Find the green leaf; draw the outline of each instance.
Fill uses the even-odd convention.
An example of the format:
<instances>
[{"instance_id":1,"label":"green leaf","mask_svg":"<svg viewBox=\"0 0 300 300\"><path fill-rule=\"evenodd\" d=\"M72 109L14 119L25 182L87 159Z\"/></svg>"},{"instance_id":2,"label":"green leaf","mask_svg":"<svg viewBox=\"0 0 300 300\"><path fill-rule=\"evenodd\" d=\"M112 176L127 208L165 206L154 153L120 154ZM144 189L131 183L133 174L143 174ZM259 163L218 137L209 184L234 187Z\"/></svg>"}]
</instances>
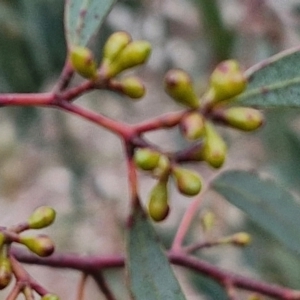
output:
<instances>
[{"instance_id":1,"label":"green leaf","mask_svg":"<svg viewBox=\"0 0 300 300\"><path fill-rule=\"evenodd\" d=\"M271 180L262 179L256 174L243 171L229 171L220 175L213 183L213 188L222 195L231 203L242 210L245 213L256 223L271 234L281 242L288 248L300 255L300 205L288 191Z\"/></svg>"},{"instance_id":2,"label":"green leaf","mask_svg":"<svg viewBox=\"0 0 300 300\"><path fill-rule=\"evenodd\" d=\"M128 268L131 286L131 289L134 299L153 300L163 300L167 299L178 300L184 300L185 298L181 291L180 287L168 260L163 251L158 240L158 238L152 226L141 208L137 208L133 216L132 222L132 226L130 229L128 241Z\"/></svg>"},{"instance_id":3,"label":"green leaf","mask_svg":"<svg viewBox=\"0 0 300 300\"><path fill-rule=\"evenodd\" d=\"M249 69L246 74L249 80L249 84L247 90L235 99L241 104L248 106L255 106L263 108L272 107L300 107L300 70L299 66L300 62L300 47L295 48L284 51L260 63Z\"/></svg>"},{"instance_id":4,"label":"green leaf","mask_svg":"<svg viewBox=\"0 0 300 300\"><path fill-rule=\"evenodd\" d=\"M65 28L67 44L70 49L73 45L80 46L86 46L90 39L96 32L113 6L116 0L66 0L65 5Z\"/></svg>"}]
</instances>

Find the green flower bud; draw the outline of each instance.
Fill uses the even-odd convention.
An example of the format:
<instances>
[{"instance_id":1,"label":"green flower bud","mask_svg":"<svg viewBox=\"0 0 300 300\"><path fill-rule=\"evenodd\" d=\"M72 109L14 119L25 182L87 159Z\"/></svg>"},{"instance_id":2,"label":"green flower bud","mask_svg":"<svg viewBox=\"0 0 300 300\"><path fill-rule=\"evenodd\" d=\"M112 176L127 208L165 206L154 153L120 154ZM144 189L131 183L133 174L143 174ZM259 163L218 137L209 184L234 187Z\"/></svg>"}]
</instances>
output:
<instances>
[{"instance_id":1,"label":"green flower bud","mask_svg":"<svg viewBox=\"0 0 300 300\"><path fill-rule=\"evenodd\" d=\"M51 294L50 293L45 295L40 299L43 300L59 300L60 299L57 295Z\"/></svg>"},{"instance_id":2,"label":"green flower bud","mask_svg":"<svg viewBox=\"0 0 300 300\"><path fill-rule=\"evenodd\" d=\"M0 290L1 290L8 286L11 280L12 276L12 270L11 263L8 257L5 256L4 258L3 255L0 259Z\"/></svg>"},{"instance_id":3,"label":"green flower bud","mask_svg":"<svg viewBox=\"0 0 300 300\"><path fill-rule=\"evenodd\" d=\"M131 41L131 37L127 32L123 31L118 31L120 32L116 32L111 35L110 36L106 42L103 49L103 57L102 64L104 64L108 65L112 63L121 52Z\"/></svg>"},{"instance_id":4,"label":"green flower bud","mask_svg":"<svg viewBox=\"0 0 300 300\"><path fill-rule=\"evenodd\" d=\"M162 221L166 218L169 212L168 198L167 181L159 181L154 187L151 191L149 199L148 207L148 211L150 216L153 220L157 222Z\"/></svg>"},{"instance_id":5,"label":"green flower bud","mask_svg":"<svg viewBox=\"0 0 300 300\"><path fill-rule=\"evenodd\" d=\"M227 152L227 148L225 142L215 129L213 125L209 122L205 122L205 137L204 144L203 148L200 153L203 159L204 160L213 167L216 168L220 168L223 164L225 160Z\"/></svg>"},{"instance_id":6,"label":"green flower bud","mask_svg":"<svg viewBox=\"0 0 300 300\"><path fill-rule=\"evenodd\" d=\"M239 65L237 61L233 60L227 60L220 63L213 72L210 78L210 91L209 91L212 102L217 102L229 99L238 95L243 92L246 88L247 82L246 78L241 70Z\"/></svg>"},{"instance_id":7,"label":"green flower bud","mask_svg":"<svg viewBox=\"0 0 300 300\"><path fill-rule=\"evenodd\" d=\"M234 245L243 247L248 245L250 244L252 240L251 235L245 232L241 232L234 234L231 238L231 243L235 244Z\"/></svg>"},{"instance_id":8,"label":"green flower bud","mask_svg":"<svg viewBox=\"0 0 300 300\"><path fill-rule=\"evenodd\" d=\"M114 77L121 72L125 70L145 63L149 56L151 52L151 47L150 43L146 41L141 40L139 41L134 41L128 44L118 55L114 60L107 68L105 75L108 78Z\"/></svg>"},{"instance_id":9,"label":"green flower bud","mask_svg":"<svg viewBox=\"0 0 300 300\"><path fill-rule=\"evenodd\" d=\"M170 162L167 156L163 155L160 155L158 164L156 168L154 169L153 173L154 177L158 178L159 179L165 179L168 177L170 169Z\"/></svg>"},{"instance_id":10,"label":"green flower bud","mask_svg":"<svg viewBox=\"0 0 300 300\"><path fill-rule=\"evenodd\" d=\"M172 69L166 73L164 80L164 84L165 90L174 100L183 105L192 108L199 108L199 100L195 93L190 76L184 71L179 69Z\"/></svg>"},{"instance_id":11,"label":"green flower bud","mask_svg":"<svg viewBox=\"0 0 300 300\"><path fill-rule=\"evenodd\" d=\"M96 79L97 75L97 69L93 54L89 48L78 46L76 46L71 49L70 56L70 60L73 67L75 71L83 77L90 79Z\"/></svg>"},{"instance_id":12,"label":"green flower bud","mask_svg":"<svg viewBox=\"0 0 300 300\"><path fill-rule=\"evenodd\" d=\"M42 257L50 256L54 251L55 247L54 248L54 244L52 241L48 236L44 235L40 234L42 235L20 237L20 243L21 243L26 246L29 250Z\"/></svg>"},{"instance_id":13,"label":"green flower bud","mask_svg":"<svg viewBox=\"0 0 300 300\"><path fill-rule=\"evenodd\" d=\"M200 191L202 187L202 184L201 179L199 174L194 171L178 167L177 166L172 169L172 173L174 177L177 187L180 193L187 196L193 196L197 195Z\"/></svg>"},{"instance_id":14,"label":"green flower bud","mask_svg":"<svg viewBox=\"0 0 300 300\"><path fill-rule=\"evenodd\" d=\"M136 150L134 156L134 160L136 164L140 169L148 171L148 170L152 170L158 166L159 161L160 157L160 153L148 148L140 148Z\"/></svg>"},{"instance_id":15,"label":"green flower bud","mask_svg":"<svg viewBox=\"0 0 300 300\"><path fill-rule=\"evenodd\" d=\"M29 218L28 220L28 224L30 229L38 229L46 227L50 225L54 222L56 214L55 210L52 208L48 206L42 206L38 208L37 208Z\"/></svg>"},{"instance_id":16,"label":"green flower bud","mask_svg":"<svg viewBox=\"0 0 300 300\"><path fill-rule=\"evenodd\" d=\"M4 236L3 232L0 232L0 250L1 248L4 244L6 239L5 234Z\"/></svg>"},{"instance_id":17,"label":"green flower bud","mask_svg":"<svg viewBox=\"0 0 300 300\"><path fill-rule=\"evenodd\" d=\"M204 213L201 218L201 224L204 231L208 231L214 227L215 223L215 214L213 212L209 211L208 211Z\"/></svg>"},{"instance_id":18,"label":"green flower bud","mask_svg":"<svg viewBox=\"0 0 300 300\"><path fill-rule=\"evenodd\" d=\"M122 93L133 99L138 99L144 96L145 94L145 87L141 80L139 78L135 77L127 77L125 78L120 80L119 82L121 86L121 89Z\"/></svg>"},{"instance_id":19,"label":"green flower bud","mask_svg":"<svg viewBox=\"0 0 300 300\"><path fill-rule=\"evenodd\" d=\"M181 122L180 125L181 130L184 136L189 140L194 140L198 139L203 136L204 132L205 132L204 128L204 117L200 114L196 112L192 112L184 117Z\"/></svg>"},{"instance_id":20,"label":"green flower bud","mask_svg":"<svg viewBox=\"0 0 300 300\"><path fill-rule=\"evenodd\" d=\"M257 129L263 124L264 118L263 114L258 110L253 108L241 107L232 107L222 111L221 115L222 119L226 124L238 129L245 131L252 131Z\"/></svg>"}]
</instances>

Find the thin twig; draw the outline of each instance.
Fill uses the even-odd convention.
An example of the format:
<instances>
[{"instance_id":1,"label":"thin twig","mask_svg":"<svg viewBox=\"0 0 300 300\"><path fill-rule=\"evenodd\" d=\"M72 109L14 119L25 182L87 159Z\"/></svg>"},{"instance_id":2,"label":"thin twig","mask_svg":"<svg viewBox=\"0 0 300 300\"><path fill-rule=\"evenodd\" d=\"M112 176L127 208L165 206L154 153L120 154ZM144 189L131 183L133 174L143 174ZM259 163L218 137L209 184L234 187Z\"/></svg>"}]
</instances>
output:
<instances>
[{"instance_id":1,"label":"thin twig","mask_svg":"<svg viewBox=\"0 0 300 300\"><path fill-rule=\"evenodd\" d=\"M72 66L71 65L69 58L67 57L65 61L65 64L56 84L53 90L54 93L57 93L62 91L67 88L70 83L72 78L73 78L74 72L74 70Z\"/></svg>"},{"instance_id":2,"label":"thin twig","mask_svg":"<svg viewBox=\"0 0 300 300\"><path fill-rule=\"evenodd\" d=\"M74 114L78 115L84 119L88 120L109 130L110 131L115 133L123 137L124 136L128 136L132 135L133 129L132 131L131 127L126 124L114 120L104 116L91 110L82 107L66 101L62 101L57 104L57 108L70 112Z\"/></svg>"},{"instance_id":3,"label":"thin twig","mask_svg":"<svg viewBox=\"0 0 300 300\"><path fill-rule=\"evenodd\" d=\"M16 283L14 287L11 291L9 295L7 296L6 300L16 300L18 296L23 288L23 285L18 283Z\"/></svg>"},{"instance_id":4,"label":"thin twig","mask_svg":"<svg viewBox=\"0 0 300 300\"><path fill-rule=\"evenodd\" d=\"M182 216L181 222L178 228L172 244L171 251L177 251L181 249L183 244L184 239L189 229L194 217L198 210L203 200L203 197L206 191L207 191L207 187L204 187L204 188L200 195L197 196L191 203L185 212L183 218Z\"/></svg>"},{"instance_id":5,"label":"thin twig","mask_svg":"<svg viewBox=\"0 0 300 300\"><path fill-rule=\"evenodd\" d=\"M102 292L105 296L107 300L116 300L116 297L114 296L112 291L108 285L101 271L93 271L95 272L91 272L90 274L94 279L98 285ZM80 300L79 298L78 300Z\"/></svg>"},{"instance_id":6,"label":"thin twig","mask_svg":"<svg viewBox=\"0 0 300 300\"><path fill-rule=\"evenodd\" d=\"M82 273L80 277L79 286L78 284L77 300L84 300L84 291L88 276L87 273Z\"/></svg>"}]
</instances>

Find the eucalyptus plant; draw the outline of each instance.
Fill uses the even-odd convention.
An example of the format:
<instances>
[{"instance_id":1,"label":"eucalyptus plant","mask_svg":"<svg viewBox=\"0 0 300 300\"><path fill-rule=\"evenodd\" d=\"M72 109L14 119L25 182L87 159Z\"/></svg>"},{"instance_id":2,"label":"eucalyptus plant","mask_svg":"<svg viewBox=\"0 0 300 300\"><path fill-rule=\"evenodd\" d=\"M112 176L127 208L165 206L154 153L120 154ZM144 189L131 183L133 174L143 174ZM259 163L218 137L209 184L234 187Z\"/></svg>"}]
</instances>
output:
<instances>
[{"instance_id":1,"label":"eucalyptus plant","mask_svg":"<svg viewBox=\"0 0 300 300\"><path fill-rule=\"evenodd\" d=\"M228 146L219 127L233 128L243 133L258 130L268 119L263 115L266 108L300 107L299 94L299 69L296 65L300 60L300 47L287 50L257 64L245 71L237 60L229 59L217 64L209 77L208 86L199 96L192 77L183 69L170 69L164 76L162 86L168 97L181 107L179 111L166 113L132 125L106 116L101 113L88 109L75 102L79 97L91 91L101 92L110 91L135 101L144 97L147 87L140 76L132 76L132 69L147 64L153 46L147 40L134 40L129 32L119 31L112 33L104 44L100 61L89 45L89 41L99 29L114 4L114 0L66 0L64 24L67 49L64 66L54 87L50 92L0 94L0 104L3 110L9 106L24 106L52 108L77 116L107 130L118 137L122 143L130 192L128 198L129 213L126 225L126 253L101 255L95 254L83 256L55 251L55 242L47 234L28 234L28 230L41 230L51 225L59 211L49 206L42 206L33 211L26 221L7 227L0 227L0 289L11 289L6 300L15 300L22 293L26 300L37 299L50 300L61 299L56 294L55 287L46 288L28 273L23 263L37 264L57 268L74 269L86 276L94 276L96 272L112 268L125 268L128 279L128 289L133 299L145 300L149 299L186 299L171 265L181 266L213 280L223 287L229 299L237 299L236 291L240 289L249 292L249 299L261 299L266 296L276 299L289 300L300 299L300 291L235 274L199 258L195 253L207 248L224 246L247 247L253 238L245 231L207 241L196 240L185 243L191 224L198 214L203 198L208 190L215 190L226 200L242 210L257 224L287 247L299 254L300 242L298 230L300 207L294 196L276 182L263 178L253 171L229 170L218 172L217 176L208 179L190 166L205 164L214 170L221 169L227 157ZM173 210L170 189L171 184L190 201L169 247L165 248L161 243L153 223L164 222ZM149 132L177 127L187 144L179 150L167 151L162 146L152 143L144 136ZM154 179L155 183L149 193L146 205L141 201L139 177L141 173ZM106 299L117 299L103 277L99 286ZM206 213L202 219L204 230L209 230L215 221L212 213ZM82 284L79 299L83 300Z\"/></svg>"}]
</instances>

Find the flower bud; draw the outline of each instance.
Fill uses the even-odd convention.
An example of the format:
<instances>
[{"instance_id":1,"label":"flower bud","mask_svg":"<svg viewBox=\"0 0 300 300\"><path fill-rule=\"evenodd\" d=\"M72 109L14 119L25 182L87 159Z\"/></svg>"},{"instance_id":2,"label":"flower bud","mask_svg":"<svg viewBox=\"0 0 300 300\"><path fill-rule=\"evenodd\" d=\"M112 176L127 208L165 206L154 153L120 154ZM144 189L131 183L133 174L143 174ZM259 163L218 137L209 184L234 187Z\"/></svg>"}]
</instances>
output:
<instances>
[{"instance_id":1,"label":"flower bud","mask_svg":"<svg viewBox=\"0 0 300 300\"><path fill-rule=\"evenodd\" d=\"M38 229L46 227L50 225L54 222L56 214L55 210L52 208L48 206L42 206L38 208L37 208L29 218L28 220L28 224L30 229Z\"/></svg>"},{"instance_id":2,"label":"flower bud","mask_svg":"<svg viewBox=\"0 0 300 300\"><path fill-rule=\"evenodd\" d=\"M4 245L6 238L3 232L0 231L0 250L3 245Z\"/></svg>"},{"instance_id":3,"label":"flower bud","mask_svg":"<svg viewBox=\"0 0 300 300\"><path fill-rule=\"evenodd\" d=\"M141 80L139 78L135 77L127 77L125 78L120 80L119 83L121 87L121 92L129 97L133 99L138 99L144 96L145 94L145 87Z\"/></svg>"},{"instance_id":4,"label":"flower bud","mask_svg":"<svg viewBox=\"0 0 300 300\"><path fill-rule=\"evenodd\" d=\"M153 173L154 177L158 178L159 179L167 178L169 174L170 168L170 162L167 156L163 155L160 155L158 164L156 168L154 169Z\"/></svg>"},{"instance_id":5,"label":"flower bud","mask_svg":"<svg viewBox=\"0 0 300 300\"><path fill-rule=\"evenodd\" d=\"M95 79L97 76L97 69L93 54L89 48L78 46L76 46L71 49L70 56L71 63L75 71L83 77L90 79Z\"/></svg>"},{"instance_id":6,"label":"flower bud","mask_svg":"<svg viewBox=\"0 0 300 300\"><path fill-rule=\"evenodd\" d=\"M204 231L208 231L214 227L215 223L215 215L214 213L210 211L207 211L202 215L201 220L201 224Z\"/></svg>"},{"instance_id":7,"label":"flower bud","mask_svg":"<svg viewBox=\"0 0 300 300\"><path fill-rule=\"evenodd\" d=\"M103 57L102 64L104 64L108 65L112 63L120 53L131 41L131 37L127 32L123 31L118 31L120 32L116 32L111 35L110 36L106 42L103 49Z\"/></svg>"},{"instance_id":8,"label":"flower bud","mask_svg":"<svg viewBox=\"0 0 300 300\"><path fill-rule=\"evenodd\" d=\"M39 235L35 236L30 236L20 237L20 243L21 243L26 246L29 250L42 257L50 256L54 251L54 245L52 241L48 236L44 235Z\"/></svg>"},{"instance_id":9,"label":"flower bud","mask_svg":"<svg viewBox=\"0 0 300 300\"><path fill-rule=\"evenodd\" d=\"M199 108L199 100L195 93L190 76L184 71L179 69L172 69L166 73L164 80L164 84L165 90L174 100L183 105L192 108Z\"/></svg>"},{"instance_id":10,"label":"flower bud","mask_svg":"<svg viewBox=\"0 0 300 300\"><path fill-rule=\"evenodd\" d=\"M204 132L205 132L204 127L204 117L200 114L196 112L192 112L184 117L181 122L180 125L181 130L184 136L189 140L194 140L198 139L203 136Z\"/></svg>"},{"instance_id":11,"label":"flower bud","mask_svg":"<svg viewBox=\"0 0 300 300\"><path fill-rule=\"evenodd\" d=\"M145 63L149 56L151 51L151 47L150 43L146 41L141 40L139 41L134 41L128 44L117 56L111 64L107 68L105 76L109 78L113 77L125 70Z\"/></svg>"},{"instance_id":12,"label":"flower bud","mask_svg":"<svg viewBox=\"0 0 300 300\"><path fill-rule=\"evenodd\" d=\"M225 142L215 129L213 125L209 122L205 122L205 137L204 144L203 148L200 153L203 159L214 168L220 168L223 164L225 160L227 151L227 148Z\"/></svg>"},{"instance_id":13,"label":"flower bud","mask_svg":"<svg viewBox=\"0 0 300 300\"><path fill-rule=\"evenodd\" d=\"M226 124L238 129L245 131L250 131L258 129L263 123L264 119L263 114L258 110L253 108L243 107L232 107L222 111L222 116L221 114L222 119Z\"/></svg>"},{"instance_id":14,"label":"flower bud","mask_svg":"<svg viewBox=\"0 0 300 300\"><path fill-rule=\"evenodd\" d=\"M43 300L59 300L60 299L57 295L51 294L50 293L45 295L40 299Z\"/></svg>"},{"instance_id":15,"label":"flower bud","mask_svg":"<svg viewBox=\"0 0 300 300\"><path fill-rule=\"evenodd\" d=\"M165 181L160 181L155 185L151 191L149 199L148 207L148 211L150 216L153 220L157 222L162 221L166 218L169 212L168 198L167 181L163 180Z\"/></svg>"},{"instance_id":16,"label":"flower bud","mask_svg":"<svg viewBox=\"0 0 300 300\"><path fill-rule=\"evenodd\" d=\"M140 169L145 170L152 170L158 166L160 155L160 153L149 148L140 148L136 150L134 156L134 160L136 164Z\"/></svg>"},{"instance_id":17,"label":"flower bud","mask_svg":"<svg viewBox=\"0 0 300 300\"><path fill-rule=\"evenodd\" d=\"M175 166L177 167L173 167L172 172L173 175L178 189L181 194L188 196L193 196L197 195L200 191L202 187L202 184L201 179L199 174L194 171L186 169L179 167Z\"/></svg>"},{"instance_id":18,"label":"flower bud","mask_svg":"<svg viewBox=\"0 0 300 300\"><path fill-rule=\"evenodd\" d=\"M246 246L250 244L252 239L251 240L251 235L245 232L241 232L234 234L231 238L231 243L232 243L237 246L242 246L242 247Z\"/></svg>"},{"instance_id":19,"label":"flower bud","mask_svg":"<svg viewBox=\"0 0 300 300\"><path fill-rule=\"evenodd\" d=\"M211 97L213 102L217 102L229 99L238 95L243 92L246 88L247 82L246 78L241 70L239 65L237 61L233 60L227 60L220 63L213 72L210 78L210 89Z\"/></svg>"},{"instance_id":20,"label":"flower bud","mask_svg":"<svg viewBox=\"0 0 300 300\"><path fill-rule=\"evenodd\" d=\"M11 263L8 257L6 256L1 256L0 259L0 290L5 289L3 288L7 287L11 280L12 276L12 272Z\"/></svg>"}]
</instances>

